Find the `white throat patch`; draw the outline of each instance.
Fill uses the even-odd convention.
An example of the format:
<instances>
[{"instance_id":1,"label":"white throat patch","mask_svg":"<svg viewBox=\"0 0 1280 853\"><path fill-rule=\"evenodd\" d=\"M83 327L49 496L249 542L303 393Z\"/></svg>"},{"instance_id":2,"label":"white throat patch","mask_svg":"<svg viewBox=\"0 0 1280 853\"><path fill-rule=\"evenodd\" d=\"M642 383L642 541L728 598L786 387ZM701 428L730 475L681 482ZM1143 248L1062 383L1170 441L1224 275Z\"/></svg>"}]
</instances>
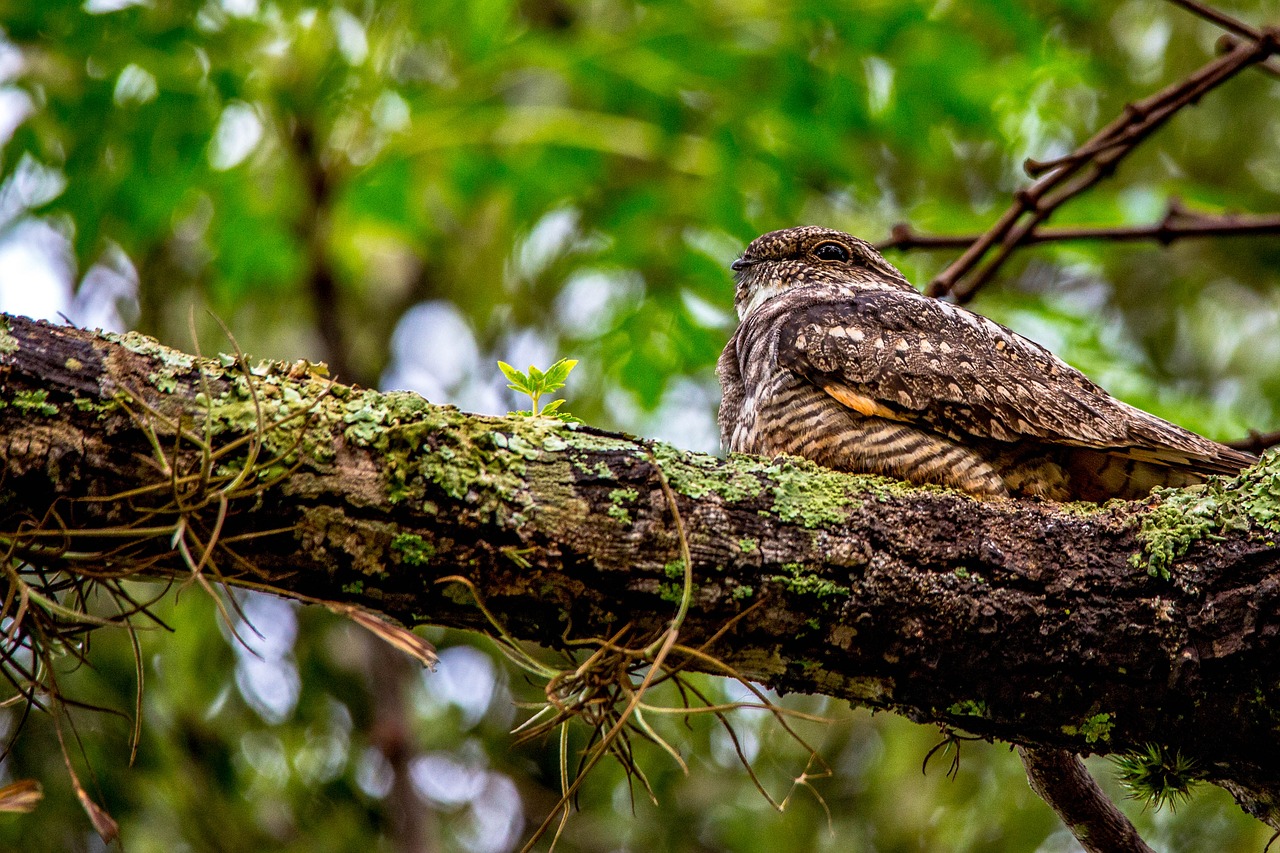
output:
<instances>
[{"instance_id":1,"label":"white throat patch","mask_svg":"<svg viewBox=\"0 0 1280 853\"><path fill-rule=\"evenodd\" d=\"M739 308L738 313L740 321L745 319L758 307L764 302L782 293L786 288L782 287L775 283L759 286L749 302Z\"/></svg>"}]
</instances>

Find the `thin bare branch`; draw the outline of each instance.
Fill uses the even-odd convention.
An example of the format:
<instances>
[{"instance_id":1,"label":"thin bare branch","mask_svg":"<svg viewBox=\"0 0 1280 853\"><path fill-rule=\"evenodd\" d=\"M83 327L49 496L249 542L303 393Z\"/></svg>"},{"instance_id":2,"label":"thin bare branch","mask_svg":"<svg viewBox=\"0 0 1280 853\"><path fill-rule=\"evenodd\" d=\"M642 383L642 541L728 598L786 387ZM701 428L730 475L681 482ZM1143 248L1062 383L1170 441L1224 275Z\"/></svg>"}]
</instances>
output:
<instances>
[{"instance_id":1,"label":"thin bare branch","mask_svg":"<svg viewBox=\"0 0 1280 853\"><path fill-rule=\"evenodd\" d=\"M1280 234L1280 214L1258 215L1225 214L1217 215L1171 211L1161 222L1148 225L1132 226L1076 226L1033 229L1022 241L1022 245L1093 240L1119 242L1155 241L1166 245L1180 239L1215 237L1255 236L1265 234ZM890 238L877 244L878 250L948 249L963 248L975 242L981 235L934 235L917 233L907 224L901 223L893 227Z\"/></svg>"},{"instance_id":2,"label":"thin bare branch","mask_svg":"<svg viewBox=\"0 0 1280 853\"><path fill-rule=\"evenodd\" d=\"M1280 431L1262 433L1255 431L1251 431L1248 437L1227 442L1228 446L1258 454L1272 447L1280 445Z\"/></svg>"},{"instance_id":3,"label":"thin bare branch","mask_svg":"<svg viewBox=\"0 0 1280 853\"><path fill-rule=\"evenodd\" d=\"M1195 0L1169 0L1167 1L1211 22L1241 37L1254 41L1260 40L1263 36L1262 32L1220 11Z\"/></svg>"},{"instance_id":4,"label":"thin bare branch","mask_svg":"<svg viewBox=\"0 0 1280 853\"><path fill-rule=\"evenodd\" d=\"M1223 34L1216 43L1216 48L1220 54L1234 50L1241 40L1230 34ZM1280 79L1280 62L1273 58L1257 64L1257 68L1261 71L1276 79Z\"/></svg>"}]
</instances>

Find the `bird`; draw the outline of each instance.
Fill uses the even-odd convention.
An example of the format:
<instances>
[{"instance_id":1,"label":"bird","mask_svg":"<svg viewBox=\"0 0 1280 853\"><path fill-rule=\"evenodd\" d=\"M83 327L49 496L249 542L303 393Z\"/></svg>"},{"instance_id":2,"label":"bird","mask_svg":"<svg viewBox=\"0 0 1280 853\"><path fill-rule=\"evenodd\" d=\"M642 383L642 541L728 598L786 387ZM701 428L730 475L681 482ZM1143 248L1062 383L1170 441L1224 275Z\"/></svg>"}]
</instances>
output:
<instances>
[{"instance_id":1,"label":"bird","mask_svg":"<svg viewBox=\"0 0 1280 853\"><path fill-rule=\"evenodd\" d=\"M914 483L943 485L985 498L1020 497L1054 501L1140 499L1157 487L1182 487L1204 482L1209 476L1237 474L1257 458L1208 439L1119 400L1039 344L961 306L924 296L866 240L817 225L768 232L752 241L731 267L735 275L735 306L740 322L716 363L723 396L717 421L727 451L767 456L794 455L840 471L891 476Z\"/></svg>"}]
</instances>

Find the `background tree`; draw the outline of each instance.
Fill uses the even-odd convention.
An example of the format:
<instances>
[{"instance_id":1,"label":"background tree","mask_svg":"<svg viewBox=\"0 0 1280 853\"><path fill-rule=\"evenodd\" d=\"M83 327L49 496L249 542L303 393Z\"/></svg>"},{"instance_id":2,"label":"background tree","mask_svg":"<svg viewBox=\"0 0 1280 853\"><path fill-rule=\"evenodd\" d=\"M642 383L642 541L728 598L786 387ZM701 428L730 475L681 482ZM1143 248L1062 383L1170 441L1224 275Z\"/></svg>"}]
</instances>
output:
<instances>
[{"instance_id":1,"label":"background tree","mask_svg":"<svg viewBox=\"0 0 1280 853\"><path fill-rule=\"evenodd\" d=\"M1138 0L1104 8L1082 4L894 4L844 9L799 2L784 10L713 4L164 2L8 2L0 10L6 37L0 294L12 309L46 296L31 286L42 275L72 321L136 328L185 347L190 306L211 305L254 356L327 360L341 380L412 389L477 412L518 408L495 364L577 358L569 408L589 422L713 450L714 359L732 326L726 264L755 233L799 222L820 222L877 240L902 220L923 232L981 232L1026 182L1021 161L1064 155L1132 102L1206 64L1223 30L1170 5ZM177 633L147 636L148 709L138 766L126 769L125 725L88 715L86 742L105 802L136 849L345 849L374 840L388 849L506 850L554 802L555 756L510 749L511 698L537 693L500 667L475 637L439 636L443 667L424 680L325 614L250 596L244 614L267 638L242 629L256 655L217 631L206 599L185 594L167 615ZM1053 347L1127 401L1221 439L1276 423L1280 359L1275 238L1127 244L1058 243L1018 253L973 307ZM693 726L688 749L699 757L690 783L658 756L646 765L666 808L631 815L620 777L606 770L586 791L564 849L1034 849L1066 842L1003 748L967 747L957 781L916 772L937 731L862 713L818 735L837 775L821 789L834 813L834 837L813 802L771 817L713 726ZM1062 209L1054 222L1106 226L1158 223L1173 196L1203 214L1275 212L1280 179L1278 84L1264 70L1244 72L1177 116L1125 160L1116 175ZM89 829L47 749L47 721L36 715L4 764L7 774L48 779L52 788L37 813L7 820L0 831L22 849L87 849ZM1148 839L1165 849L1256 849L1269 834L1213 788L1174 814L1133 808ZM75 685L113 707L131 707L128 642L104 638ZM746 722L770 781L784 786L799 759L767 724ZM922 286L955 252L893 256ZM1239 9L1255 26L1280 19L1273 2ZM203 346L225 348L216 329L197 311ZM838 705L812 698L803 707L844 716Z\"/></svg>"}]
</instances>

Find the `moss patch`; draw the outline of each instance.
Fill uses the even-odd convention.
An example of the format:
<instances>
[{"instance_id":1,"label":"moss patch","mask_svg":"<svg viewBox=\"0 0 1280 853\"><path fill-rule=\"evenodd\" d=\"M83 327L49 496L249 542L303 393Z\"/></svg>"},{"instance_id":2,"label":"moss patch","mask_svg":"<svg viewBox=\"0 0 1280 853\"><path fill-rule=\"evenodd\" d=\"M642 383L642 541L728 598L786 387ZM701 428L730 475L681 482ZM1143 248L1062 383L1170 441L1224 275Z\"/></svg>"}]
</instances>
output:
<instances>
[{"instance_id":1,"label":"moss patch","mask_svg":"<svg viewBox=\"0 0 1280 853\"><path fill-rule=\"evenodd\" d=\"M1174 562L1188 551L1193 543L1206 539L1215 539L1228 532L1255 529L1274 535L1280 533L1280 452L1273 450L1265 454L1260 462L1237 477L1231 478L1214 477L1206 485L1183 489L1160 489L1155 494L1158 503L1141 517L1138 539L1143 549L1130 559L1135 567L1144 568L1153 576L1169 580Z\"/></svg>"},{"instance_id":2,"label":"moss patch","mask_svg":"<svg viewBox=\"0 0 1280 853\"><path fill-rule=\"evenodd\" d=\"M788 563L781 566L784 574L770 575L769 579L780 584L790 592L800 595L809 595L824 599L834 597L846 598L851 592L850 587L839 585L830 580L806 571L800 563Z\"/></svg>"},{"instance_id":3,"label":"moss patch","mask_svg":"<svg viewBox=\"0 0 1280 853\"><path fill-rule=\"evenodd\" d=\"M1104 712L1092 715L1083 721L1079 726L1065 725L1061 727L1062 732L1070 737L1083 736L1088 744L1092 744L1109 741L1114 725L1112 714Z\"/></svg>"},{"instance_id":4,"label":"moss patch","mask_svg":"<svg viewBox=\"0 0 1280 853\"><path fill-rule=\"evenodd\" d=\"M430 560L436 552L434 545L415 534L402 533L392 538L391 549L400 554L401 562L413 566L424 566L429 564Z\"/></svg>"},{"instance_id":5,"label":"moss patch","mask_svg":"<svg viewBox=\"0 0 1280 853\"><path fill-rule=\"evenodd\" d=\"M47 401L48 394L44 389L37 390L19 391L15 393L9 404L26 414L31 415L52 416L58 414L59 410L58 406Z\"/></svg>"},{"instance_id":6,"label":"moss patch","mask_svg":"<svg viewBox=\"0 0 1280 853\"><path fill-rule=\"evenodd\" d=\"M954 716L963 716L984 718L988 717L990 712L989 707L984 701L978 700L962 700L948 706L947 713Z\"/></svg>"}]
</instances>

